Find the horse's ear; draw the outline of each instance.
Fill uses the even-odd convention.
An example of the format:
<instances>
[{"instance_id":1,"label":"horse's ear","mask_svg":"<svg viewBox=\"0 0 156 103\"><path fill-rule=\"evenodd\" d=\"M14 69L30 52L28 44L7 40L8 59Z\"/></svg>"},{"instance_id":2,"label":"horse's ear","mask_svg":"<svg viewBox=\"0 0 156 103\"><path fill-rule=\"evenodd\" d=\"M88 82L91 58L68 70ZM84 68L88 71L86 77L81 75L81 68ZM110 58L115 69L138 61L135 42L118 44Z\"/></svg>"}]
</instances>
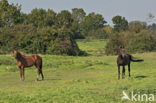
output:
<instances>
[{"instance_id":1,"label":"horse's ear","mask_svg":"<svg viewBox=\"0 0 156 103\"><path fill-rule=\"evenodd\" d=\"M124 49L124 46L120 46L119 50L120 49Z\"/></svg>"},{"instance_id":2,"label":"horse's ear","mask_svg":"<svg viewBox=\"0 0 156 103\"><path fill-rule=\"evenodd\" d=\"M17 49L13 49L13 53L18 51L17 50Z\"/></svg>"}]
</instances>

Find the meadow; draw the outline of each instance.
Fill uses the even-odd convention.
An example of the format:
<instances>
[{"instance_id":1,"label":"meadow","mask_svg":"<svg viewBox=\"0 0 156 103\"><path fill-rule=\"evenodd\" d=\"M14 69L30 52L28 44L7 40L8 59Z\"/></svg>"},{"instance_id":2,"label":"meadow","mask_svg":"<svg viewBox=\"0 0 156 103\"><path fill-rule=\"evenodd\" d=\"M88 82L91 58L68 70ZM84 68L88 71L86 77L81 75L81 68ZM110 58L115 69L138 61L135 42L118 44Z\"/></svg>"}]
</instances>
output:
<instances>
[{"instance_id":1,"label":"meadow","mask_svg":"<svg viewBox=\"0 0 156 103\"><path fill-rule=\"evenodd\" d=\"M128 71L126 66L126 79L118 80L117 75L117 67L116 60L117 56L108 56L104 54L104 49L106 42L105 40L94 40L90 41L84 40L78 40L77 42L80 48L90 54L89 56L67 56L45 55L40 55L43 59L43 72L45 77L45 81L36 81L37 71L35 67L25 69L25 81L23 82L20 81L19 70L16 65L16 61L11 54L5 55L0 55L0 103L132 103L132 101L125 100L121 100L122 96L123 96L122 92L124 91L128 94L130 94L132 90L136 93L152 93L156 95L156 52L143 53L137 54L133 54L133 56L139 58L144 59L144 62L138 63L131 63L131 79L128 78Z\"/></svg>"}]
</instances>

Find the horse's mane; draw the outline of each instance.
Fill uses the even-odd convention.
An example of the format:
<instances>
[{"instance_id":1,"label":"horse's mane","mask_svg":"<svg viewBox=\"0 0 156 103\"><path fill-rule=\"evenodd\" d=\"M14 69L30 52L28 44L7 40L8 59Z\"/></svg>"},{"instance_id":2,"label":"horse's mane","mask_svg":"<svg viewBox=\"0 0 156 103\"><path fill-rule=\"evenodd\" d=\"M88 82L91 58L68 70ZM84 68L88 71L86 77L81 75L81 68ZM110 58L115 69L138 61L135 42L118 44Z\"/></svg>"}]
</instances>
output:
<instances>
[{"instance_id":1,"label":"horse's mane","mask_svg":"<svg viewBox=\"0 0 156 103\"><path fill-rule=\"evenodd\" d=\"M22 59L20 58L24 56L19 52L17 50L17 59Z\"/></svg>"}]
</instances>

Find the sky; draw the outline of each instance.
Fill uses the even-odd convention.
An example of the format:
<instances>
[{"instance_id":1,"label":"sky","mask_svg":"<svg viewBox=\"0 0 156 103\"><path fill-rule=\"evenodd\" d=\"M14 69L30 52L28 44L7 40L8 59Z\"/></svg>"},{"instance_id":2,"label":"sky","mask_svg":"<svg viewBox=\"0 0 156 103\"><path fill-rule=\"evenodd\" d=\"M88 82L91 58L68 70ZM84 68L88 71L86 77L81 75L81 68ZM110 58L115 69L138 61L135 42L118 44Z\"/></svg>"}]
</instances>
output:
<instances>
[{"instance_id":1,"label":"sky","mask_svg":"<svg viewBox=\"0 0 156 103\"><path fill-rule=\"evenodd\" d=\"M112 25L112 18L117 15L119 15L125 17L129 22L132 21L138 20L142 21L146 21L148 24L155 23L156 23L156 4L156 0L8 0L10 4L11 3L18 4L22 6L22 12L26 13L30 13L32 9L36 8L51 9L56 12L61 12L61 10L67 10L71 11L72 8L83 8L87 15L88 14L92 12L93 12L102 14L104 18L108 23L110 25ZM155 18L154 18L151 20L147 19L149 18L148 15L150 13L155 16Z\"/></svg>"}]
</instances>

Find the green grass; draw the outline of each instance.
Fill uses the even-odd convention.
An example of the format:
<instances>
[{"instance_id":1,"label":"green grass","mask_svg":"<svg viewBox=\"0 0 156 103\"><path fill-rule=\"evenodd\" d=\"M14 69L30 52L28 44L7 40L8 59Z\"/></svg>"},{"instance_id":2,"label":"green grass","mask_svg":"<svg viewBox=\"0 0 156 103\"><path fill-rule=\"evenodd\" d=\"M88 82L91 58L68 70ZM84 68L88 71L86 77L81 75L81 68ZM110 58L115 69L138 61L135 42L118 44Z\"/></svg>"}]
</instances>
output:
<instances>
[{"instance_id":1,"label":"green grass","mask_svg":"<svg viewBox=\"0 0 156 103\"><path fill-rule=\"evenodd\" d=\"M80 49L86 51L88 54L93 55L99 55L104 54L104 49L106 44L106 40L77 40L77 44L78 44Z\"/></svg>"},{"instance_id":2,"label":"green grass","mask_svg":"<svg viewBox=\"0 0 156 103\"><path fill-rule=\"evenodd\" d=\"M19 71L16 65L16 60L10 55L0 55L0 103L126 103L131 103L131 101L121 101L121 97L123 96L122 91L124 91L129 94L132 90L136 92L142 91L143 93L147 93L149 91L156 94L156 85L155 87L156 81L156 53L151 53L135 54L132 56L143 58L145 61L141 63L131 63L131 73L132 77L128 80L128 72L126 67L126 80L118 80L117 75L116 56L106 56L101 53L97 54L98 51L102 51L106 41L99 41L95 40L87 42L82 41L78 41L78 44L82 50L84 50L91 54L90 56L81 57L65 56L45 55L41 55L43 59L43 72L46 80L36 82L37 71L35 67L30 68L26 68L25 73L25 81L21 83L19 76Z\"/></svg>"}]
</instances>

